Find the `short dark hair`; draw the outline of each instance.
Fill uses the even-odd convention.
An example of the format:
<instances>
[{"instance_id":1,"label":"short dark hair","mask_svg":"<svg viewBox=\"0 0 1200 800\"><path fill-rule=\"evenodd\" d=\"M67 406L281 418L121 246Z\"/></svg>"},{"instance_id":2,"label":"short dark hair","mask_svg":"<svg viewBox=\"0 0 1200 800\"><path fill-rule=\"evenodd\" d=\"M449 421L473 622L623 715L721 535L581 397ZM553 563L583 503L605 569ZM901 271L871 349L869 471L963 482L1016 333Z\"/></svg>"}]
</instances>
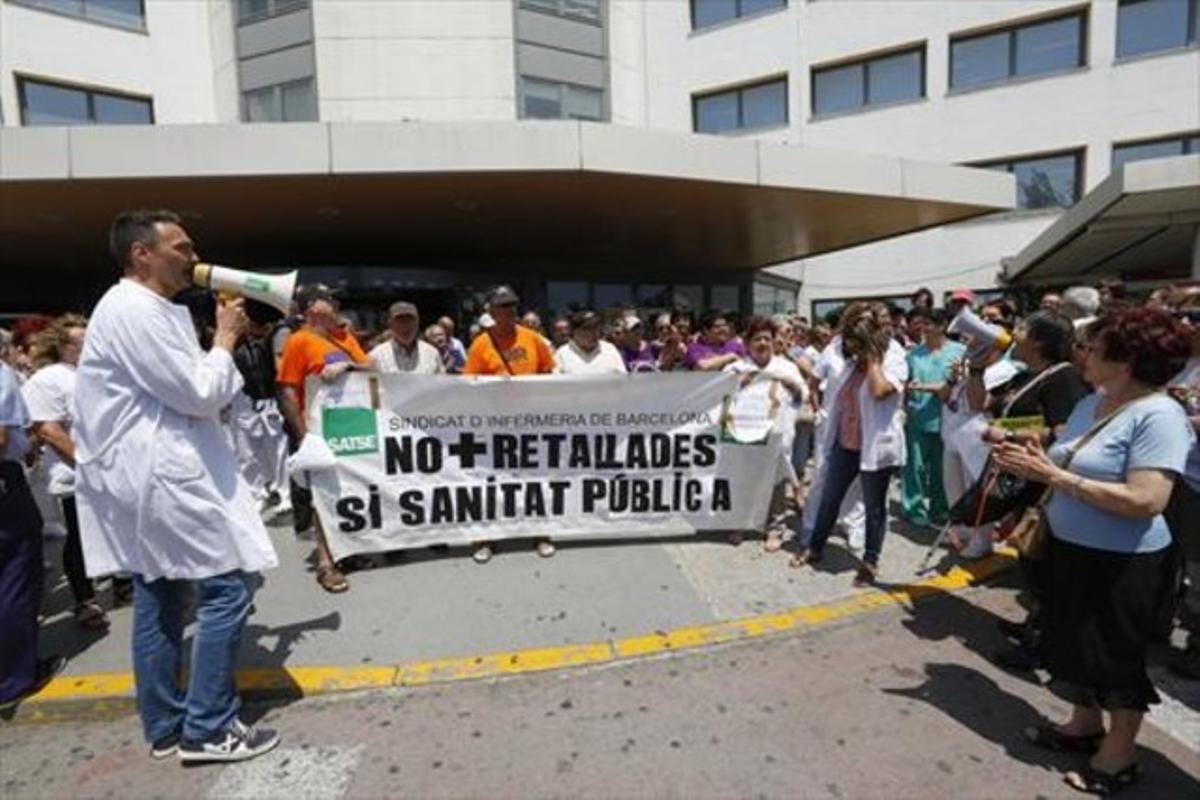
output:
<instances>
[{"instance_id":1,"label":"short dark hair","mask_svg":"<svg viewBox=\"0 0 1200 800\"><path fill-rule=\"evenodd\" d=\"M915 319L921 319L927 321L931 320L931 313L932 309L922 306L914 306L907 311L905 315L906 320L910 322Z\"/></svg>"},{"instance_id":2,"label":"short dark hair","mask_svg":"<svg viewBox=\"0 0 1200 800\"><path fill-rule=\"evenodd\" d=\"M1164 386L1183 368L1190 353L1190 346L1184 329L1168 312L1136 307L1103 316L1088 327L1088 336L1102 357L1107 361L1129 364L1133 378L1141 383L1157 388Z\"/></svg>"},{"instance_id":3,"label":"short dark hair","mask_svg":"<svg viewBox=\"0 0 1200 800\"><path fill-rule=\"evenodd\" d=\"M724 320L729 321L729 314L723 310L717 309L710 309L701 316L699 322L699 328L703 331L712 329L718 320Z\"/></svg>"},{"instance_id":4,"label":"short dark hair","mask_svg":"<svg viewBox=\"0 0 1200 800\"><path fill-rule=\"evenodd\" d=\"M123 211L117 214L110 226L108 243L110 255L117 266L123 269L129 266L130 250L136 242L150 247L157 242L158 236L156 225L160 223L181 224L181 219L177 213L164 209L151 210L145 209Z\"/></svg>"},{"instance_id":5,"label":"short dark hair","mask_svg":"<svg viewBox=\"0 0 1200 800\"><path fill-rule=\"evenodd\" d=\"M946 327L951 320L947 310L943 308L928 308L925 317L927 321L939 327Z\"/></svg>"},{"instance_id":6,"label":"short dark hair","mask_svg":"<svg viewBox=\"0 0 1200 800\"><path fill-rule=\"evenodd\" d=\"M670 319L673 324L679 320L686 320L690 327L693 324L694 320L693 314L688 310L684 309L674 309L671 313Z\"/></svg>"},{"instance_id":7,"label":"short dark hair","mask_svg":"<svg viewBox=\"0 0 1200 800\"><path fill-rule=\"evenodd\" d=\"M762 316L752 316L747 321L744 334L744 338L748 341L761 331L768 331L774 337L778 332L778 327L772 319Z\"/></svg>"},{"instance_id":8,"label":"short dark hair","mask_svg":"<svg viewBox=\"0 0 1200 800\"><path fill-rule=\"evenodd\" d=\"M1038 311L1027 317L1023 323L1028 336L1034 340L1043 358L1053 364L1069 360L1074 339L1074 325L1070 319L1056 312Z\"/></svg>"}]
</instances>

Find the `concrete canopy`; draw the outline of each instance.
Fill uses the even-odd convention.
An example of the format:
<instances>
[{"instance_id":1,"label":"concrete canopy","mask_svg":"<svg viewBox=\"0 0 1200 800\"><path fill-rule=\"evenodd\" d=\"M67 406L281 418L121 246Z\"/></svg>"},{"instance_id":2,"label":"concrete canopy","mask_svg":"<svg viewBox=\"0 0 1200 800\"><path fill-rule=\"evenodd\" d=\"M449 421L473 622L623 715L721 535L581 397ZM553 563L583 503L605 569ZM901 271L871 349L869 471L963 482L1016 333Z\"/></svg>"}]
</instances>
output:
<instances>
[{"instance_id":1,"label":"concrete canopy","mask_svg":"<svg viewBox=\"0 0 1200 800\"><path fill-rule=\"evenodd\" d=\"M903 159L578 122L319 124L0 128L0 268L45 282L114 275L103 250L107 225L116 211L132 207L165 207L180 211L204 258L252 267L340 264L412 265L514 263L564 270L611 267L684 273L697 268L750 270L1011 207L1015 194L1011 175Z\"/></svg>"},{"instance_id":2,"label":"concrete canopy","mask_svg":"<svg viewBox=\"0 0 1200 800\"><path fill-rule=\"evenodd\" d=\"M1078 280L1089 281L1109 275L1130 279L1180 278L1198 270L1196 242L1200 241L1200 154L1128 163L1115 171L1016 255L1004 263L1004 276L1010 282L1026 284L1065 283Z\"/></svg>"}]
</instances>

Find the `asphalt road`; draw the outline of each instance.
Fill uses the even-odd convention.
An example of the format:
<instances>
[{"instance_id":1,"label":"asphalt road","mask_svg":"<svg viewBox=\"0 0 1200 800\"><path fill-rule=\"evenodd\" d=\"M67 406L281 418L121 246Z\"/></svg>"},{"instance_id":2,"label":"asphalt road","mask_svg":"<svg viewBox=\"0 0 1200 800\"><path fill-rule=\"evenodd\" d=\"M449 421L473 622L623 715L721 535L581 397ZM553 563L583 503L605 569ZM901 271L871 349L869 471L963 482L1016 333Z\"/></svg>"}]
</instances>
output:
<instances>
[{"instance_id":1,"label":"asphalt road","mask_svg":"<svg viewBox=\"0 0 1200 800\"><path fill-rule=\"evenodd\" d=\"M285 741L273 754L243 765L191 767L150 761L134 717L52 724L11 724L0 727L0 795L6 798L83 797L339 798L344 797L654 797L1023 798L1075 796L1059 777L1075 759L1041 752L1021 739L1019 730L1044 714L1060 716L1066 708L1037 683L993 668L985 656L1003 643L995 629L996 615L1019 615L1011 589L986 588L859 616L830 627L610 666L403 690L378 690L247 709L247 716L281 730ZM1195 724L1200 697L1195 685L1178 686L1143 731L1141 759L1146 779L1125 797L1200 797L1200 758Z\"/></svg>"}]
</instances>

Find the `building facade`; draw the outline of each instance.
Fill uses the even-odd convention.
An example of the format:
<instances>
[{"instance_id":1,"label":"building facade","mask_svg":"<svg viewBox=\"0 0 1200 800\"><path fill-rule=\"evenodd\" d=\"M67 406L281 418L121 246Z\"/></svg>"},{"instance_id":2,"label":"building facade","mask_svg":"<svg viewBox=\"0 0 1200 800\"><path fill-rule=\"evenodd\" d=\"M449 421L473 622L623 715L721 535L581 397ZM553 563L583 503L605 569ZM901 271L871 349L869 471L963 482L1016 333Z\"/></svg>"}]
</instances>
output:
<instances>
[{"instance_id":1,"label":"building facade","mask_svg":"<svg viewBox=\"0 0 1200 800\"><path fill-rule=\"evenodd\" d=\"M1123 161L1200 150L1200 0L504 0L0 0L0 121L6 126L119 124L468 122L540 119L586 120L657 131L689 132L989 168L1014 175L1017 209L777 265L751 276L647 276L644 266L571 281L531 281L529 291L551 310L570 303L729 306L764 312L799 306L816 314L855 296L906 297L915 287L995 289L1002 264Z\"/></svg>"}]
</instances>

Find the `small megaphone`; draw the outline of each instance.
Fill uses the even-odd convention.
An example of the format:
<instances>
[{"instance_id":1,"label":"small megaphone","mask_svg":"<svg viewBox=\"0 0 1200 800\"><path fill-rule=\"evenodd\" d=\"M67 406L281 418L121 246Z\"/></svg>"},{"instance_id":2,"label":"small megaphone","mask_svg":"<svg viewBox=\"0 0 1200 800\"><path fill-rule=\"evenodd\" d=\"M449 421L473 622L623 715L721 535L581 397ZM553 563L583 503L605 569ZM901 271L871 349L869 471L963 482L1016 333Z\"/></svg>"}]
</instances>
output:
<instances>
[{"instance_id":1,"label":"small megaphone","mask_svg":"<svg viewBox=\"0 0 1200 800\"><path fill-rule=\"evenodd\" d=\"M215 291L221 295L241 296L273 306L285 315L289 313L297 277L296 271L284 274L267 274L251 272L212 264L202 263L196 265L193 275L193 283L198 287Z\"/></svg>"},{"instance_id":2,"label":"small megaphone","mask_svg":"<svg viewBox=\"0 0 1200 800\"><path fill-rule=\"evenodd\" d=\"M965 307L956 315L947 328L949 334L961 334L971 338L967 355L972 362L982 362L993 349L1001 351L1007 350L1012 342L1012 336L1005 328L985 322L969 309Z\"/></svg>"}]
</instances>

